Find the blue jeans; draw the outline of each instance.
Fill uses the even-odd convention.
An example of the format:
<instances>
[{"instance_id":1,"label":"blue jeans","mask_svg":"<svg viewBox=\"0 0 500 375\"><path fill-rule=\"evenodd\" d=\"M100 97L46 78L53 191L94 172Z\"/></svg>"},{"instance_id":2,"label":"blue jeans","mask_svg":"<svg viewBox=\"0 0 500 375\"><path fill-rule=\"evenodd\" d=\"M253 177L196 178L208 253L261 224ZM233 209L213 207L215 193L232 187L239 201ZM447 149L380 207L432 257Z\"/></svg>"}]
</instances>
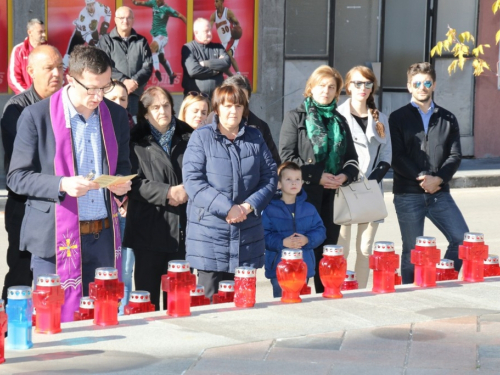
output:
<instances>
[{"instance_id":1,"label":"blue jeans","mask_svg":"<svg viewBox=\"0 0 500 375\"><path fill-rule=\"evenodd\" d=\"M403 244L401 263L402 284L414 283L414 266L411 262L411 251L415 246L416 237L423 236L425 217L429 218L434 225L440 230L449 242L444 258L449 259L454 261L455 268L458 272L462 265L462 261L458 257L458 247L463 242L464 234L469 231L468 227L459 209L449 192L438 192L434 194L394 194L394 203L400 228Z\"/></svg>"},{"instance_id":2,"label":"blue jeans","mask_svg":"<svg viewBox=\"0 0 500 375\"><path fill-rule=\"evenodd\" d=\"M119 315L124 315L124 307L128 304L130 293L132 290L132 277L135 260L134 251L130 248L126 247L122 247L122 276L124 284L124 297L121 301L119 309ZM119 216L119 222L120 224L121 238L123 242L124 230L125 230L126 218Z\"/></svg>"}]
</instances>

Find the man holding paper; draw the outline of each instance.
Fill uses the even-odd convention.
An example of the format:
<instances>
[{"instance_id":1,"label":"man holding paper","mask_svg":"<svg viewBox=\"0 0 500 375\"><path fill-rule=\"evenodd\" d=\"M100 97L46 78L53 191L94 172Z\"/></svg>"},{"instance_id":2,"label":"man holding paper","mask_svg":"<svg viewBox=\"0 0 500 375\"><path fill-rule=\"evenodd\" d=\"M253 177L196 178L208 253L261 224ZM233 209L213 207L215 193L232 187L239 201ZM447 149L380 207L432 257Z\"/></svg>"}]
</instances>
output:
<instances>
[{"instance_id":1,"label":"man holding paper","mask_svg":"<svg viewBox=\"0 0 500 375\"><path fill-rule=\"evenodd\" d=\"M20 250L32 252L31 266L35 280L41 274L56 273L61 277L61 284L66 293L62 313L62 321L73 321L73 311L78 309L80 297L88 294L88 283L93 281L96 267L114 267L120 270L121 258L121 245L116 201L130 190L131 181L114 184L100 189L99 184L91 180L91 175L130 175L129 148L129 129L126 111L118 105L103 98L103 94L111 90L114 85L111 79L111 62L104 52L94 47L86 46L76 46L70 57L68 84L49 98L26 108L18 120L18 130L7 180L8 185L14 192L27 196L26 210L21 230Z\"/></svg>"}]
</instances>

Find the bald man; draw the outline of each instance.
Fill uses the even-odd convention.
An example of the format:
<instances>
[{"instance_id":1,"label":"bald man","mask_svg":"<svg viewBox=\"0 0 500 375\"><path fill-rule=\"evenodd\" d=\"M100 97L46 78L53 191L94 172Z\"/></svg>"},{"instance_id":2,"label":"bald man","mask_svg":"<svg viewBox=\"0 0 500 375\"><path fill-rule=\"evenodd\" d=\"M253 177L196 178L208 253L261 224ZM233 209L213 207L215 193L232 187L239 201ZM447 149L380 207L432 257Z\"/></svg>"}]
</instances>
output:
<instances>
[{"instance_id":1,"label":"bald man","mask_svg":"<svg viewBox=\"0 0 500 375\"><path fill-rule=\"evenodd\" d=\"M61 55L55 47L48 45L40 45L32 50L28 58L27 71L32 80L32 85L25 91L13 97L6 103L1 121L2 140L5 152L5 170L8 170L12 154L14 141L17 133L16 128L18 120L22 112L26 107L50 96L62 87L63 79L63 64ZM8 236L7 262L9 270L5 277L4 285L1 298L6 300L7 289L12 286L21 285L32 286L32 273L30 269L31 254L26 251L20 251L20 233L22 220L24 216L26 197L13 193L7 185L8 195L5 210L5 226Z\"/></svg>"},{"instance_id":2,"label":"bald man","mask_svg":"<svg viewBox=\"0 0 500 375\"><path fill-rule=\"evenodd\" d=\"M193 24L194 40L186 44L182 48L182 58L183 76L182 85L185 97L191 91L201 92L211 96L216 87L221 85L224 79L223 72L228 70L231 65L231 61L222 44L212 42L212 29L209 21L199 17Z\"/></svg>"},{"instance_id":3,"label":"bald man","mask_svg":"<svg viewBox=\"0 0 500 375\"><path fill-rule=\"evenodd\" d=\"M97 46L105 52L112 61L112 78L119 81L123 82L127 89L129 95L128 108L129 113L133 116L137 116L138 105L139 99L143 92L144 88L152 74L153 68L152 52L145 37L136 33L133 28L134 20L134 15L132 11L129 7L123 6L117 9L115 13L115 21L116 27L109 33L101 37Z\"/></svg>"}]
</instances>

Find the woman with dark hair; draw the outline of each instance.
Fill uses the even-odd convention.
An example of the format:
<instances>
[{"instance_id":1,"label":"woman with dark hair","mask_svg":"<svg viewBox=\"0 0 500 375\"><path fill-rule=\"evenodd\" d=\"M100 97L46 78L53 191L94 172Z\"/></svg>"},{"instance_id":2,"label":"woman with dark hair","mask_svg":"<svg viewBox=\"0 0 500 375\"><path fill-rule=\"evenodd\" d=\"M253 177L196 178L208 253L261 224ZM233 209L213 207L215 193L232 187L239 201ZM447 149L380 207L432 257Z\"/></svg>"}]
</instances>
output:
<instances>
[{"instance_id":1,"label":"woman with dark hair","mask_svg":"<svg viewBox=\"0 0 500 375\"><path fill-rule=\"evenodd\" d=\"M218 289L219 281L234 278L235 267L241 266L262 267L264 263L264 232L261 219L261 213L273 196L277 185L276 165L261 133L255 129L244 125L243 117L248 115L248 102L243 91L236 86L224 86L216 89L213 95L212 104L215 115L212 123L193 132L184 157L183 176L186 190L189 197L187 212L188 219L186 243L187 259L192 267L198 269L198 284L205 286L205 295L210 298Z\"/></svg>"},{"instance_id":2,"label":"woman with dark hair","mask_svg":"<svg viewBox=\"0 0 500 375\"><path fill-rule=\"evenodd\" d=\"M346 92L351 97L337 109L346 119L353 137L354 143L358 155L360 170L371 179L375 179L380 183L390 167L392 159L392 151L390 135L387 117L375 107L374 94L377 88L377 80L372 70L364 66L356 66L347 73L345 80ZM355 271L360 290L366 287L369 275L369 257L371 253L375 236L379 222L357 224L356 245L356 256ZM338 243L344 247L344 254L347 259L350 250L351 230L351 225L342 225Z\"/></svg>"},{"instance_id":3,"label":"woman with dark hair","mask_svg":"<svg viewBox=\"0 0 500 375\"><path fill-rule=\"evenodd\" d=\"M150 292L152 302L159 311L161 276L167 273L168 261L176 259L184 259L185 255L184 233L186 226L186 209L187 195L182 182L182 162L188 138L192 128L174 116L173 101L171 94L162 88L154 86L148 88L142 95L139 102L138 117L138 124L133 130L131 136L131 154L132 172L139 174L132 182L132 188L130 192L124 241L124 245L134 249L136 263L134 277L136 290L145 290ZM166 301L164 297L164 308L166 308Z\"/></svg>"},{"instance_id":4,"label":"woman with dark hair","mask_svg":"<svg viewBox=\"0 0 500 375\"><path fill-rule=\"evenodd\" d=\"M307 194L307 200L315 206L319 213L326 228L327 237L324 243L315 249L316 271L314 278L316 293L322 293L324 288L319 277L319 263L322 257L322 246L328 244L337 244L340 226L333 223L333 210L335 191L341 186L345 186L357 178L358 172L357 168L353 166L343 167L347 161L358 159L350 131L345 119L337 111L337 101L343 85L342 77L336 69L324 65L317 68L307 80L304 93L305 99L299 107L291 111L285 116L281 130L279 145L281 161L293 161L301 167L304 183L303 187Z\"/></svg>"},{"instance_id":5,"label":"woman with dark hair","mask_svg":"<svg viewBox=\"0 0 500 375\"><path fill-rule=\"evenodd\" d=\"M261 132L277 166L281 164L281 162L278 150L274 142L269 126L265 121L259 118L256 114L249 110L245 123L248 126L256 128ZM249 103L250 101L252 89L249 79L242 75L238 74L227 78L223 83L223 86L229 85L237 87L243 90ZM214 111L208 115L207 123L211 123L213 120Z\"/></svg>"}]
</instances>

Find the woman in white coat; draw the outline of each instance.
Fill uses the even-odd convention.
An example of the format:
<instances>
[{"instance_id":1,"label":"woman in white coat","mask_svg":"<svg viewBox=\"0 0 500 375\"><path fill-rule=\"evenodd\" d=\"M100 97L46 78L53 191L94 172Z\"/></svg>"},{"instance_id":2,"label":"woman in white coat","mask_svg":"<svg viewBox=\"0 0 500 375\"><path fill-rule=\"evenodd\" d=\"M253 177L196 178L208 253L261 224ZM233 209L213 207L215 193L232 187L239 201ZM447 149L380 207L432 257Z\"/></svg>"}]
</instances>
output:
<instances>
[{"instance_id":1,"label":"woman in white coat","mask_svg":"<svg viewBox=\"0 0 500 375\"><path fill-rule=\"evenodd\" d=\"M347 101L338 107L338 112L345 117L350 129L358 156L360 169L370 179L376 179L382 188L381 182L390 167L392 156L392 150L387 116L377 110L374 99L374 93L377 88L376 78L372 70L363 66L356 66L349 71L345 77L346 93L351 96ZM375 235L380 222L357 224L356 245L356 256L355 271L358 282L360 288L366 288L369 274L369 255L371 254ZM349 254L351 234L351 225L343 225L341 229L338 244L343 246L345 257Z\"/></svg>"}]
</instances>

